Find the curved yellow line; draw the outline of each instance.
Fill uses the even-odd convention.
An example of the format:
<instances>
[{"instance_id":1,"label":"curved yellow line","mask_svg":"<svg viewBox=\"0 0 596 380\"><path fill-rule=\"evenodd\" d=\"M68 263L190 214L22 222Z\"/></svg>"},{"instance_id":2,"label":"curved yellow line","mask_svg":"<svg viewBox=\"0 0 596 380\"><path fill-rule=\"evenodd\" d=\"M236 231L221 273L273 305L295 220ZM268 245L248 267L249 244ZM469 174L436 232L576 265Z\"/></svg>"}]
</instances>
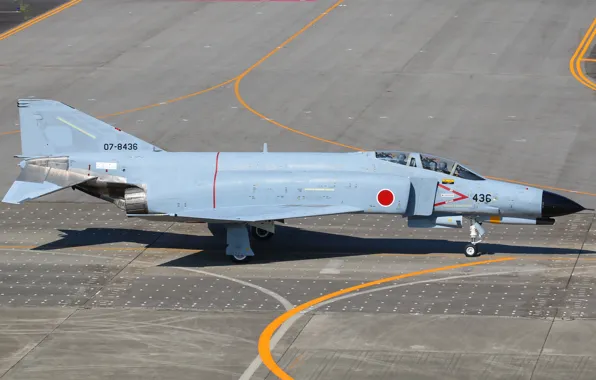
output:
<instances>
[{"instance_id":1,"label":"curved yellow line","mask_svg":"<svg viewBox=\"0 0 596 380\"><path fill-rule=\"evenodd\" d=\"M234 88L235 95L242 106L255 115L279 127L300 135L316 140L354 150L361 151L362 149L337 142L306 133L302 131L291 128L272 119L265 116L247 104L240 94L239 87L242 79L254 69L264 62L278 51L284 47L319 21L329 13L339 6L345 0L339 0L297 32L292 35L275 49L270 52L238 76Z\"/></svg>"},{"instance_id":2,"label":"curved yellow line","mask_svg":"<svg viewBox=\"0 0 596 380\"><path fill-rule=\"evenodd\" d=\"M596 83L595 83L585 75L585 71L582 68L581 63L581 59L577 59L576 64L579 76L583 79L587 87L588 87L596 92ZM584 57L586 54L593 41L596 36L596 27L594 27L592 32L589 37L587 42L582 50L580 57ZM593 24L596 25L596 18Z\"/></svg>"},{"instance_id":3,"label":"curved yellow line","mask_svg":"<svg viewBox=\"0 0 596 380\"><path fill-rule=\"evenodd\" d=\"M203 90L171 99L161 102L122 111L110 114L99 116L96 118L102 119L122 115L135 112L144 110L156 107L163 105L169 104L183 100L206 93L213 90L224 86L234 81L238 78L236 77L233 78Z\"/></svg>"},{"instance_id":4,"label":"curved yellow line","mask_svg":"<svg viewBox=\"0 0 596 380\"><path fill-rule=\"evenodd\" d=\"M418 271L390 277L373 281L344 289L322 296L300 305L286 312L275 319L264 329L259 338L258 347L260 357L269 370L279 378L283 380L292 380L294 379L279 367L273 358L270 348L270 341L275 331L285 322L293 316L313 306L330 299L349 293L366 288L411 277L454 269L493 263L515 260L515 258L509 257L504 258L465 263Z\"/></svg>"},{"instance_id":5,"label":"curved yellow line","mask_svg":"<svg viewBox=\"0 0 596 380\"><path fill-rule=\"evenodd\" d=\"M83 1L84 0L72 0L56 8L50 10L38 16L7 31L0 34L0 41L1 41L22 31L32 26L33 25L42 21L71 7Z\"/></svg>"},{"instance_id":6,"label":"curved yellow line","mask_svg":"<svg viewBox=\"0 0 596 380\"><path fill-rule=\"evenodd\" d=\"M588 48L589 48L596 35L596 17L588 28L585 34L573 55L570 60L569 65L569 70L576 80L585 86L591 89L596 91L596 85L589 79L585 75L582 69L581 64L582 60L584 57Z\"/></svg>"},{"instance_id":7,"label":"curved yellow line","mask_svg":"<svg viewBox=\"0 0 596 380\"><path fill-rule=\"evenodd\" d=\"M591 89L596 90L596 84L590 79L586 76L584 71L581 66L581 59L585 57L588 50L592 44L593 41L596 36L596 17L591 25L592 30L586 42L583 47L577 60L576 65L578 73Z\"/></svg>"},{"instance_id":8,"label":"curved yellow line","mask_svg":"<svg viewBox=\"0 0 596 380\"><path fill-rule=\"evenodd\" d=\"M580 54L581 50L586 42L589 35L591 31L595 24L593 22L588 28L582 39L578 45L574 53L570 59L569 64L569 70L573 77L580 83L586 85L583 81L579 76L576 71L576 61L580 58Z\"/></svg>"},{"instance_id":9,"label":"curved yellow line","mask_svg":"<svg viewBox=\"0 0 596 380\"><path fill-rule=\"evenodd\" d=\"M233 78L203 90L171 99L158 103L151 104L135 108L104 115L96 116L99 119L103 119L111 117L118 116L131 113L140 111L176 102L196 96L200 95L224 86L231 83L237 79L237 77ZM0 132L0 136L5 135L15 134L20 132L20 130L12 130L14 131Z\"/></svg>"}]
</instances>

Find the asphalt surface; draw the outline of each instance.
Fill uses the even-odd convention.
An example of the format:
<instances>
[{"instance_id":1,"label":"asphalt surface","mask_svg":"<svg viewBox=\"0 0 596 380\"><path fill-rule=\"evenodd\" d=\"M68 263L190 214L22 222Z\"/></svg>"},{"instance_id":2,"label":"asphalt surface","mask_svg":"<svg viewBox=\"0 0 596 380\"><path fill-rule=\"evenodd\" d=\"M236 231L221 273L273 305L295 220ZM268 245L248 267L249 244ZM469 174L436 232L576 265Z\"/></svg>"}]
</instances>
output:
<instances>
[{"instance_id":1,"label":"asphalt surface","mask_svg":"<svg viewBox=\"0 0 596 380\"><path fill-rule=\"evenodd\" d=\"M343 288L411 272L412 276L331 299L302 314L272 343L274 360L295 379L592 379L596 368L596 305L594 301L596 249L592 212L560 219L555 226L490 226L482 257L467 260L462 253L467 230L407 230L401 218L370 216L325 217L291 221L271 241L255 243L256 258L250 265L232 265L224 255L222 237L202 224L170 224L128 219L116 208L69 190L36 202L18 206L0 205L0 375L4 379L144 379L148 378L205 379L275 379L265 366L257 362L259 337L267 325L287 309ZM3 195L19 172L12 155L20 154L16 98L33 97L56 98L168 150L257 151L267 142L271 151L345 151L349 149L287 131L249 112L239 98L264 116L306 133L360 148L426 151L460 160L485 175L596 194L594 156L596 110L593 93L569 74L569 61L596 13L596 3L576 0L562 2L465 0L344 2L279 50L275 48L329 8L333 2L222 2L85 0L0 42L0 152L0 191ZM167 104L160 103L203 90L238 76L274 49L278 51L245 75L236 94L233 83ZM506 257L513 260L424 274L419 271ZM593 195L563 193L589 207L595 206ZM153 104L157 106L116 116L110 114Z\"/></svg>"}]
</instances>

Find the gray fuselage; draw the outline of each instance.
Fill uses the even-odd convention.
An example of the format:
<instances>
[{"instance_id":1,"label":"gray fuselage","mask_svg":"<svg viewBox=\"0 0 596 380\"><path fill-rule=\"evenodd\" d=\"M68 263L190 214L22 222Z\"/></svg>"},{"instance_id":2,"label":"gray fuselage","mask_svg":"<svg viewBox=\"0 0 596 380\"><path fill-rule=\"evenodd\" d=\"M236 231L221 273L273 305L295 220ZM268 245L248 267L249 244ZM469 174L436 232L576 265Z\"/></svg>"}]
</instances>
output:
<instances>
[{"instance_id":1,"label":"gray fuselage","mask_svg":"<svg viewBox=\"0 0 596 380\"><path fill-rule=\"evenodd\" d=\"M388 213L408 216L449 215L465 215L537 218L541 216L542 189L487 179L469 180L422 168L403 165L375 158L375 152L333 153L215 152L200 153L146 152L130 153L70 154L70 168L82 170L90 169L96 175L123 177L129 183L145 188L149 213L169 213L184 209L193 210L261 205L321 205L348 204L362 208L368 213ZM379 190L390 189L396 199L388 206L380 205L378 198Z\"/></svg>"}]
</instances>

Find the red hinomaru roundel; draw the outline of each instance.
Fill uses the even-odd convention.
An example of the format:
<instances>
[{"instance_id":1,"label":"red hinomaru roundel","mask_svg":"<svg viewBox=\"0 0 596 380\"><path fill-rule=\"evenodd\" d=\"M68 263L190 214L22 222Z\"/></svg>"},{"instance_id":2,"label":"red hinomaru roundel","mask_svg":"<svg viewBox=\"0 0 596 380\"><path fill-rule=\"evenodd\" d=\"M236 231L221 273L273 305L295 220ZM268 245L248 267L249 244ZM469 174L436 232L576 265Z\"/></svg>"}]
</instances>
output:
<instances>
[{"instance_id":1,"label":"red hinomaru roundel","mask_svg":"<svg viewBox=\"0 0 596 380\"><path fill-rule=\"evenodd\" d=\"M380 205L384 207L388 207L392 205L395 201L395 197L392 191L388 189L383 189L378 192L377 197L377 201Z\"/></svg>"}]
</instances>

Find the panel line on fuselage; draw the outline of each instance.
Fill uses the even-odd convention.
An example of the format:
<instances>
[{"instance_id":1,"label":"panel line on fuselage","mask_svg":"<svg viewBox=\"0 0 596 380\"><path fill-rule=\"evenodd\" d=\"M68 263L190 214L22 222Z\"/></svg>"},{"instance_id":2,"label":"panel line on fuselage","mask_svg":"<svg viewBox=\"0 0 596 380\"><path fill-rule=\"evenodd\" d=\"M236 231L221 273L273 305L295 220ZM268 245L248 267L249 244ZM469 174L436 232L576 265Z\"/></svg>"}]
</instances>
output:
<instances>
[{"instance_id":1,"label":"panel line on fuselage","mask_svg":"<svg viewBox=\"0 0 596 380\"><path fill-rule=\"evenodd\" d=\"M218 171L218 164L220 152L217 152L215 162L215 166L213 184L213 207L215 210L216 206L216 182Z\"/></svg>"}]
</instances>

